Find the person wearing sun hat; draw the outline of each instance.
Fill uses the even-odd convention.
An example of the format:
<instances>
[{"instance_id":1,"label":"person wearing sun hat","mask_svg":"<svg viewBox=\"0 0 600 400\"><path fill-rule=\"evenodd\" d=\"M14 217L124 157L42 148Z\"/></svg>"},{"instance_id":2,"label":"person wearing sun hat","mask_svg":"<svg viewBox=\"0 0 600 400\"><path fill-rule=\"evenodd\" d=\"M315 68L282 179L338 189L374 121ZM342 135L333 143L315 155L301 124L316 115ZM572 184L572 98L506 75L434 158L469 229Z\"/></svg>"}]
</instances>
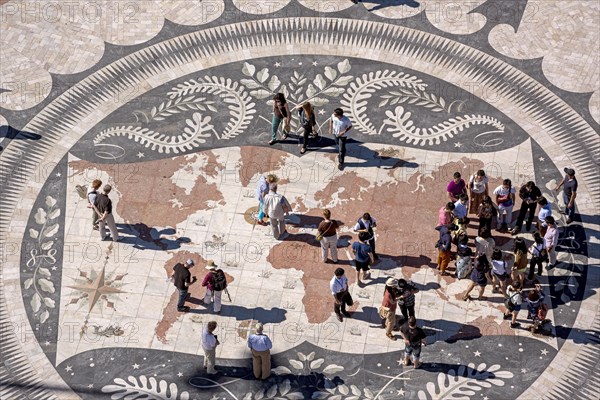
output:
<instances>
[{"instance_id":1,"label":"person wearing sun hat","mask_svg":"<svg viewBox=\"0 0 600 400\"><path fill-rule=\"evenodd\" d=\"M221 303L222 292L225 288L222 283L225 276L222 270L220 270L213 260L207 260L207 264L206 269L209 270L202 282L202 286L207 288L205 296L203 300L203 304L207 305L214 301L213 309L215 313L220 313L222 301Z\"/></svg>"},{"instance_id":2,"label":"person wearing sun hat","mask_svg":"<svg viewBox=\"0 0 600 400\"><path fill-rule=\"evenodd\" d=\"M382 303L379 309L379 313L382 320L382 324L385 328L387 337L393 341L397 340L395 336L392 332L396 324L396 316L398 288L398 280L391 277L386 280L386 283Z\"/></svg>"},{"instance_id":3,"label":"person wearing sun hat","mask_svg":"<svg viewBox=\"0 0 600 400\"><path fill-rule=\"evenodd\" d=\"M566 223L569 224L573 221L575 214L575 201L577 194L578 183L575 177L575 170L569 167L564 168L565 175L561 182L556 186L555 191L559 191L562 185L563 189L563 198L565 205L565 214L567 214L567 219Z\"/></svg>"}]
</instances>

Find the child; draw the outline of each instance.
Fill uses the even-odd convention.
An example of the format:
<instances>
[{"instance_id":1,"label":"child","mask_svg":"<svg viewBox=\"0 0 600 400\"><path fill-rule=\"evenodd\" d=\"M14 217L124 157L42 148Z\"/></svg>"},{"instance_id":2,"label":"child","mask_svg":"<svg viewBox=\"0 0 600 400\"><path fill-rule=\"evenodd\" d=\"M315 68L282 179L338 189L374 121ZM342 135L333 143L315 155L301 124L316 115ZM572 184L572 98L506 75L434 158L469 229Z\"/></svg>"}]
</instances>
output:
<instances>
[{"instance_id":1,"label":"child","mask_svg":"<svg viewBox=\"0 0 600 400\"><path fill-rule=\"evenodd\" d=\"M450 224L453 221L454 217L453 210L454 212L455 207L454 203L450 202L449 201L446 205L440 208L438 216L438 222L437 227Z\"/></svg>"},{"instance_id":2,"label":"child","mask_svg":"<svg viewBox=\"0 0 600 400\"><path fill-rule=\"evenodd\" d=\"M527 246L525 242L522 238L516 238L514 242L514 246L513 250L515 258L511 273L512 278L514 282L519 282L523 287L525 276L525 272L527 268L528 263L528 259L527 255L528 253Z\"/></svg>"},{"instance_id":3,"label":"child","mask_svg":"<svg viewBox=\"0 0 600 400\"><path fill-rule=\"evenodd\" d=\"M442 276L446 276L449 274L445 271L449 263L451 255L451 247L452 239L450 231L457 231L457 226L453 224L449 224L436 227L435 229L439 231L439 239L435 247L438 249L438 257L437 262L439 271Z\"/></svg>"},{"instance_id":4,"label":"child","mask_svg":"<svg viewBox=\"0 0 600 400\"><path fill-rule=\"evenodd\" d=\"M501 293L506 296L506 292L507 280L509 275L506 268L506 262L503 258L502 251L499 249L494 249L492 256L492 278L494 286L492 293ZM500 292L498 289L498 284L500 287Z\"/></svg>"},{"instance_id":5,"label":"child","mask_svg":"<svg viewBox=\"0 0 600 400\"><path fill-rule=\"evenodd\" d=\"M517 281L512 285L507 286L507 299L505 300L505 304L507 308L507 312L504 315L504 320L512 317L511 322L511 328L517 328L521 323L516 322L517 316L521 309L522 301L521 284Z\"/></svg>"},{"instance_id":6,"label":"child","mask_svg":"<svg viewBox=\"0 0 600 400\"><path fill-rule=\"evenodd\" d=\"M547 308L543 301L545 297L539 283L535 283L534 288L535 289L531 289L527 297L528 319L532 320L533 325L527 328L533 332L538 330L540 326L549 321L545 319L545 315ZM540 307L544 310L542 314L542 318L540 318Z\"/></svg>"},{"instance_id":7,"label":"child","mask_svg":"<svg viewBox=\"0 0 600 400\"><path fill-rule=\"evenodd\" d=\"M456 276L458 279L462 279L466 277L470 274L472 269L471 264L472 249L468 245L468 236L466 233L462 233L458 238L457 253L458 257L456 263Z\"/></svg>"},{"instance_id":8,"label":"child","mask_svg":"<svg viewBox=\"0 0 600 400\"><path fill-rule=\"evenodd\" d=\"M459 195L459 200L454 203L455 208L454 211L454 216L459 219L467 217L468 211L468 203L469 199L467 195L463 193Z\"/></svg>"},{"instance_id":9,"label":"child","mask_svg":"<svg viewBox=\"0 0 600 400\"><path fill-rule=\"evenodd\" d=\"M362 285L361 276L361 270L363 279L369 279L369 274L370 266L373 262L372 250L370 245L365 242L368 240L368 233L364 232L360 232L358 236L360 242L354 242L352 245L352 249L355 256L355 263L357 283L358 287Z\"/></svg>"},{"instance_id":10,"label":"child","mask_svg":"<svg viewBox=\"0 0 600 400\"><path fill-rule=\"evenodd\" d=\"M528 276L528 280L531 281L534 279L534 270L537 265L537 275L540 276L542 275L542 263L548 260L547 254L545 251L545 246L543 237L541 236L539 232L534 232L533 236L534 242L530 248L529 252L532 256L530 263L530 267Z\"/></svg>"},{"instance_id":11,"label":"child","mask_svg":"<svg viewBox=\"0 0 600 400\"><path fill-rule=\"evenodd\" d=\"M471 273L470 277L471 281L464 295L463 296L463 300L466 301L472 299L469 295L473 289L477 284L479 287L479 295L477 300L485 300L485 297L483 296L485 288L488 282L487 275L489 271L490 267L489 262L485 254L479 254L475 261L475 265Z\"/></svg>"},{"instance_id":12,"label":"child","mask_svg":"<svg viewBox=\"0 0 600 400\"><path fill-rule=\"evenodd\" d=\"M481 232L484 227L491 232L492 228L492 221L497 215L497 210L494 205L490 196L484 195L481 203L478 208L477 213L479 220L479 232Z\"/></svg>"}]
</instances>

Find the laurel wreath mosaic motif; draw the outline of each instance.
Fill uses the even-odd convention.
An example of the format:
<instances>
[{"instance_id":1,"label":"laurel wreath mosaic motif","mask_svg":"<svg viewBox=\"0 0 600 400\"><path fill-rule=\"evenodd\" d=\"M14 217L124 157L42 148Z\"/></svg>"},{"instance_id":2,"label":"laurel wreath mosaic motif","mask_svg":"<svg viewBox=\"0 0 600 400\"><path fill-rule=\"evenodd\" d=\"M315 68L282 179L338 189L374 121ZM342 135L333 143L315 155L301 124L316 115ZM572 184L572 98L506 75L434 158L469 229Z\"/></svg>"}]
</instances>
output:
<instances>
[{"instance_id":1,"label":"laurel wreath mosaic motif","mask_svg":"<svg viewBox=\"0 0 600 400\"><path fill-rule=\"evenodd\" d=\"M206 143L211 136L218 140L230 140L245 132L257 113L256 102L267 99L267 105L273 105L272 95L281 91L293 107L308 101L317 107L324 107L332 103L340 104L345 108L356 129L367 135L381 135L385 132L402 142L418 145L434 145L452 138L470 128L478 125L489 126L490 130L477 136L504 133L504 125L496 118L479 114L452 115L462 110L464 104L458 100L450 101L427 91L428 85L420 78L405 72L385 70L372 71L358 76L351 75L352 64L347 58L332 67L328 65L320 72L311 77L306 70L294 70L287 83L267 67L260 68L249 62L244 63L241 72L245 77L237 81L227 78L212 76L188 80L171 88L167 95L168 99L153 107L148 112L134 111L137 125L126 125L107 128L94 137L94 144L98 146L115 137L122 136L139 143L149 149L160 153L175 154L192 150ZM410 107L418 107L435 114L448 114L447 119L435 125L420 127L416 126ZM144 126L150 122L163 121L175 122L184 117L185 127L179 134L169 134ZM223 113L218 109L216 100L209 100L209 95L225 103L229 118L222 133L217 132L214 125L215 118L223 118ZM380 122L374 121L370 111L383 108L385 116ZM291 123L293 131L299 129L299 123L293 118ZM503 139L495 139L492 145L500 144ZM373 103L377 95L379 99L377 106Z\"/></svg>"},{"instance_id":2,"label":"laurel wreath mosaic motif","mask_svg":"<svg viewBox=\"0 0 600 400\"><path fill-rule=\"evenodd\" d=\"M100 390L104 393L110 393L113 400L124 399L128 400L143 399L170 400L189 400L189 394L186 390L179 393L177 385L174 383L169 384L164 380L157 381L154 377L147 378L144 374L137 378L133 376L129 376L126 380L119 378L114 379L114 385L106 385Z\"/></svg>"},{"instance_id":3,"label":"laurel wreath mosaic motif","mask_svg":"<svg viewBox=\"0 0 600 400\"><path fill-rule=\"evenodd\" d=\"M29 303L35 316L42 324L46 322L50 315L49 309L56 308L56 302L54 298L55 290L54 283L50 280L57 261L57 251L54 247L55 241L55 236L59 230L59 225L56 221L61 214L61 210L57 204L57 200L53 197L47 196L44 203L45 208L38 208L34 215L35 224L39 227L38 229L30 228L28 232L31 238L37 240L37 246L30 251L29 258L26 263L27 268L34 269L32 277L23 282L24 291L33 288L34 292Z\"/></svg>"}]
</instances>

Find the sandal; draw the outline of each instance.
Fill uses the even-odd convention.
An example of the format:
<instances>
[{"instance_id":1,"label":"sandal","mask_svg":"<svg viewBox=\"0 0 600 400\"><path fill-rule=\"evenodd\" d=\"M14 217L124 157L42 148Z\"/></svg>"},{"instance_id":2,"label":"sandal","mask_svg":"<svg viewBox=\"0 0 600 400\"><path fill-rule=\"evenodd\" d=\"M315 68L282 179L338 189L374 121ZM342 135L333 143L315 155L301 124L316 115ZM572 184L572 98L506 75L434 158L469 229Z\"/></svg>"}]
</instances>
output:
<instances>
[{"instance_id":1,"label":"sandal","mask_svg":"<svg viewBox=\"0 0 600 400\"><path fill-rule=\"evenodd\" d=\"M464 296L463 296L462 300L465 301L471 300L471 299L470 295L466 295Z\"/></svg>"},{"instance_id":2,"label":"sandal","mask_svg":"<svg viewBox=\"0 0 600 400\"><path fill-rule=\"evenodd\" d=\"M272 145L276 143L276 140L274 139L272 140L267 144Z\"/></svg>"},{"instance_id":3,"label":"sandal","mask_svg":"<svg viewBox=\"0 0 600 400\"><path fill-rule=\"evenodd\" d=\"M306 148L301 148L300 153L303 154L306 152Z\"/></svg>"}]
</instances>

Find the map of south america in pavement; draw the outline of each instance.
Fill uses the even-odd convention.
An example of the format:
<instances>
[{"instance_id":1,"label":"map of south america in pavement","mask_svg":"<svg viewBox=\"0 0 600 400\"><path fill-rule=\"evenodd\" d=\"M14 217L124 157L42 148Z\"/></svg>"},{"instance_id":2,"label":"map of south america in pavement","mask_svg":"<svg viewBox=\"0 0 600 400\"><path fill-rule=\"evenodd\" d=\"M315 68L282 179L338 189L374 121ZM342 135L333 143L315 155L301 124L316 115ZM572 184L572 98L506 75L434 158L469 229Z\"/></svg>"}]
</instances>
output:
<instances>
[{"instance_id":1,"label":"map of south america in pavement","mask_svg":"<svg viewBox=\"0 0 600 400\"><path fill-rule=\"evenodd\" d=\"M600 387L599 247L600 59L599 1L470 0L462 1L239 0L95 2L0 1L0 288L2 343L0 350L1 399L195 399L199 400L324 399L594 399ZM533 180L549 203L558 228L557 263L537 277L548 307L547 322L537 331L531 330L525 301L516 318L520 325L512 328L503 295L486 286L483 300L462 299L471 279L456 277L456 260L451 261L445 276L437 269L438 211L449 201L447 187L456 171L467 181L480 169L486 172L490 194L508 178L516 190ZM405 343L397 330L393 341L386 337L379 312L388 278L410 280L417 288L415 307L417 322L427 336L419 368L403 365ZM258 224L257 186L261 176L277 175L279 191L292 205L286 220L287 236L277 241L270 227ZM375 240L378 257L367 279L357 283L352 245L359 238L353 226L366 211L376 218ZM112 211L121 241L101 240L86 193L95 179L111 186ZM272 342L270 378L255 380L248 338L260 321ZM316 235L325 208L338 223L337 264L323 261ZM220 314L204 301L208 260L223 270L228 283ZM178 291L170 277L176 264L192 260L191 273L200 281L189 287L188 312L177 312ZM330 282L337 267L344 268L353 302L341 323L336 316ZM516 236L532 245L537 220L517 235L494 229L491 236L512 269ZM341 107L351 123L343 167L329 125L334 110ZM201 337L209 321L217 321L216 375L206 373ZM292 115L287 136L282 124L272 145L273 96L283 93ZM555 190L571 167L578 182L574 218L568 222L562 190ZM314 107L315 126L305 150L298 109L307 101ZM480 221L473 212L465 231L473 249ZM522 200L516 196L511 227L515 226Z\"/></svg>"}]
</instances>

